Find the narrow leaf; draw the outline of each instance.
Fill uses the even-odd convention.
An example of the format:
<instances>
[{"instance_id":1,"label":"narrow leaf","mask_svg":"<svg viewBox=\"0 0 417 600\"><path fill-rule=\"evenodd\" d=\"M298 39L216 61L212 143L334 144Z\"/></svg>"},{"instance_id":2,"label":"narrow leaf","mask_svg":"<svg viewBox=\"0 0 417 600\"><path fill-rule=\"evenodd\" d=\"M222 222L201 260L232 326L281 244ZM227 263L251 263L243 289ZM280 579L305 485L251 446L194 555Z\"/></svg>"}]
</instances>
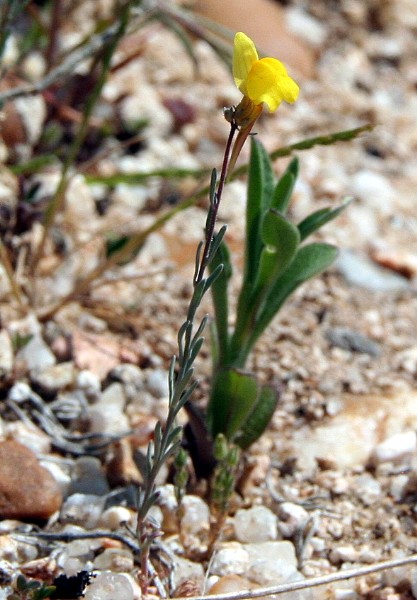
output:
<instances>
[{"instance_id":1,"label":"narrow leaf","mask_svg":"<svg viewBox=\"0 0 417 600\"><path fill-rule=\"evenodd\" d=\"M299 166L298 158L296 156L288 166L285 172L279 180L274 190L271 206L285 215L287 212L291 197L298 174Z\"/></svg>"},{"instance_id":2,"label":"narrow leaf","mask_svg":"<svg viewBox=\"0 0 417 600\"><path fill-rule=\"evenodd\" d=\"M275 284L270 290L265 300L261 311L258 315L256 323L248 345L247 351L249 352L255 342L276 314L288 296L292 293L303 283L314 276L320 273L330 266L338 255L338 249L332 245L321 243L313 243L299 248L298 252L288 268L277 280Z\"/></svg>"},{"instance_id":3,"label":"narrow leaf","mask_svg":"<svg viewBox=\"0 0 417 600\"><path fill-rule=\"evenodd\" d=\"M279 397L276 389L270 386L262 387L255 406L245 422L241 431L235 439L235 443L245 450L260 437L270 422L277 405Z\"/></svg>"},{"instance_id":4,"label":"narrow leaf","mask_svg":"<svg viewBox=\"0 0 417 600\"><path fill-rule=\"evenodd\" d=\"M224 433L230 442L239 430L252 410L258 395L258 386L254 377L232 368L228 368L221 371L216 375L212 385L212 393L208 408L208 419L213 439L219 433Z\"/></svg>"},{"instance_id":5,"label":"narrow leaf","mask_svg":"<svg viewBox=\"0 0 417 600\"><path fill-rule=\"evenodd\" d=\"M339 214L345 210L347 206L351 203L352 199L348 199L336 209L328 208L321 209L311 214L299 223L298 227L302 241L310 235L317 230L330 221L336 218Z\"/></svg>"}]
</instances>

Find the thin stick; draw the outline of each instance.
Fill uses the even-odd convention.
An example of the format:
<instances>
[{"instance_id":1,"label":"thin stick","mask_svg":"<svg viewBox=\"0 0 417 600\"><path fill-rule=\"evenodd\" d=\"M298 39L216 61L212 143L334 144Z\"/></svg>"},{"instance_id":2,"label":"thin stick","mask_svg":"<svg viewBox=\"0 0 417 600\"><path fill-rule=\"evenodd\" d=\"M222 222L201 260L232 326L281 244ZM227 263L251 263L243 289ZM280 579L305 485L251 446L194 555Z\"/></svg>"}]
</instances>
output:
<instances>
[{"instance_id":1,"label":"thin stick","mask_svg":"<svg viewBox=\"0 0 417 600\"><path fill-rule=\"evenodd\" d=\"M302 581L298 581L265 588L260 588L250 591L245 591L234 593L229 593L210 595L210 600L251 600L255 598L260 598L274 594L278 594L310 588L359 577L364 576L381 571L411 564L417 563L417 553L408 557L390 560L363 567L341 571L327 575L312 578ZM207 600L208 596L196 596L187 598L178 598L175 600Z\"/></svg>"}]
</instances>

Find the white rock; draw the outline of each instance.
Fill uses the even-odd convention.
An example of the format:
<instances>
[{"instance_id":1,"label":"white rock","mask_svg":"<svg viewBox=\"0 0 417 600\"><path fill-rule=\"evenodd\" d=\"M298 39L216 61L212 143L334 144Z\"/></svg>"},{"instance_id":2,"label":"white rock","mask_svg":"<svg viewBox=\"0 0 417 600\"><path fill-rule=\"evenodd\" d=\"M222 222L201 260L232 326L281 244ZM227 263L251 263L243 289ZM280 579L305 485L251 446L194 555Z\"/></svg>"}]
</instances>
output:
<instances>
[{"instance_id":1,"label":"white rock","mask_svg":"<svg viewBox=\"0 0 417 600\"><path fill-rule=\"evenodd\" d=\"M132 554L129 550L121 548L107 548L94 559L94 568L100 570L105 570L123 573L132 571L134 567L134 562Z\"/></svg>"},{"instance_id":2,"label":"white rock","mask_svg":"<svg viewBox=\"0 0 417 600\"><path fill-rule=\"evenodd\" d=\"M134 593L132 585L129 579L126 575L122 574L108 572L104 572L97 575L86 589L84 595L84 600L114 600L118 599L122 600L134 600Z\"/></svg>"},{"instance_id":3,"label":"white rock","mask_svg":"<svg viewBox=\"0 0 417 600\"><path fill-rule=\"evenodd\" d=\"M185 540L187 539L187 545L198 544L199 540L201 542L206 541L210 525L210 512L206 503L199 496L185 495L182 501L181 509L180 528L181 533Z\"/></svg>"},{"instance_id":4,"label":"white rock","mask_svg":"<svg viewBox=\"0 0 417 600\"><path fill-rule=\"evenodd\" d=\"M149 391L153 394L155 398L159 399L167 397L169 393L168 382L168 375L166 371L162 369L155 369L150 372L147 378L146 384Z\"/></svg>"},{"instance_id":5,"label":"white rock","mask_svg":"<svg viewBox=\"0 0 417 600\"><path fill-rule=\"evenodd\" d=\"M81 370L76 377L76 387L84 392L87 398L91 400L97 398L101 390L101 385L99 377L94 373L90 371L86 370Z\"/></svg>"},{"instance_id":6,"label":"white rock","mask_svg":"<svg viewBox=\"0 0 417 600\"><path fill-rule=\"evenodd\" d=\"M83 494L75 493L68 497L65 501L61 509L60 516L60 521L64 523L69 523L79 525L87 529L91 529L96 527L103 510L105 502L105 497L87 494Z\"/></svg>"},{"instance_id":7,"label":"white rock","mask_svg":"<svg viewBox=\"0 0 417 600\"><path fill-rule=\"evenodd\" d=\"M13 367L13 348L10 336L6 330L0 330L0 378L7 377L11 372Z\"/></svg>"},{"instance_id":8,"label":"white rock","mask_svg":"<svg viewBox=\"0 0 417 600\"><path fill-rule=\"evenodd\" d=\"M404 474L400 474L392 478L390 486L390 494L394 500L398 502L403 498L406 488L408 481L408 475Z\"/></svg>"},{"instance_id":9,"label":"white rock","mask_svg":"<svg viewBox=\"0 0 417 600\"><path fill-rule=\"evenodd\" d=\"M38 95L39 96L24 96L16 99L15 102L16 107L23 121L27 137L28 144L32 146L38 141L42 131L43 125L46 115L46 105L43 97Z\"/></svg>"},{"instance_id":10,"label":"white rock","mask_svg":"<svg viewBox=\"0 0 417 600\"><path fill-rule=\"evenodd\" d=\"M211 566L210 572L215 575L222 576L232 574L241 575L246 573L249 566L249 555L244 546L236 542L229 542L222 545L220 549L215 554Z\"/></svg>"},{"instance_id":11,"label":"white rock","mask_svg":"<svg viewBox=\"0 0 417 600\"><path fill-rule=\"evenodd\" d=\"M140 211L144 208L145 204L149 197L149 189L145 186L137 185L133 186L121 183L116 185L115 189L112 195L112 200L134 211Z\"/></svg>"},{"instance_id":12,"label":"white rock","mask_svg":"<svg viewBox=\"0 0 417 600\"><path fill-rule=\"evenodd\" d=\"M375 464L379 464L387 462L392 462L397 463L406 459L410 459L417 449L417 439L415 431L406 431L406 432L395 434L382 442L376 446L372 454L372 459Z\"/></svg>"},{"instance_id":13,"label":"white rock","mask_svg":"<svg viewBox=\"0 0 417 600\"><path fill-rule=\"evenodd\" d=\"M275 541L269 542L247 544L244 547L249 555L249 567L247 571L247 577L260 585L273 585L285 582L290 577L297 572L297 561L293 544L288 541Z\"/></svg>"},{"instance_id":14,"label":"white rock","mask_svg":"<svg viewBox=\"0 0 417 600\"><path fill-rule=\"evenodd\" d=\"M125 524L132 525L132 515L131 511L127 508L122 506L113 506L104 511L101 516L99 520L99 526L105 528L112 530L116 530L121 526Z\"/></svg>"},{"instance_id":15,"label":"white rock","mask_svg":"<svg viewBox=\"0 0 417 600\"><path fill-rule=\"evenodd\" d=\"M202 584L204 579L204 570L202 564L193 562L176 555L173 556L173 570L170 574L173 589L177 588L184 581L190 580L198 584Z\"/></svg>"},{"instance_id":16,"label":"white rock","mask_svg":"<svg viewBox=\"0 0 417 600\"><path fill-rule=\"evenodd\" d=\"M340 546L335 548L331 550L330 555L330 560L333 564L337 564L345 562L356 562L358 559L358 552L353 546L349 545Z\"/></svg>"},{"instance_id":17,"label":"white rock","mask_svg":"<svg viewBox=\"0 0 417 600\"><path fill-rule=\"evenodd\" d=\"M123 387L120 383L113 383L104 391L100 400L95 404L91 406L88 412L90 423L90 431L111 434L123 433L129 430L129 420L124 412L125 398Z\"/></svg>"},{"instance_id":18,"label":"white rock","mask_svg":"<svg viewBox=\"0 0 417 600\"><path fill-rule=\"evenodd\" d=\"M56 359L54 355L40 335L34 335L24 347L19 350L16 356L16 361L23 362L29 371L42 370L55 364L56 363Z\"/></svg>"},{"instance_id":19,"label":"white rock","mask_svg":"<svg viewBox=\"0 0 417 600\"><path fill-rule=\"evenodd\" d=\"M354 491L357 496L365 505L370 506L381 496L382 492L381 483L371 475L366 473L356 478L354 485Z\"/></svg>"},{"instance_id":20,"label":"white rock","mask_svg":"<svg viewBox=\"0 0 417 600\"><path fill-rule=\"evenodd\" d=\"M315 47L321 47L323 44L327 36L327 30L323 22L321 22L307 13L302 9L298 7L289 7L286 11L286 19L288 27L292 32L298 35Z\"/></svg>"},{"instance_id":21,"label":"white rock","mask_svg":"<svg viewBox=\"0 0 417 600\"><path fill-rule=\"evenodd\" d=\"M390 182L386 177L378 173L366 169L362 169L353 176L351 184L351 191L353 195L358 197L362 201L369 206L371 206L378 212L386 214L391 210L393 201L395 194Z\"/></svg>"},{"instance_id":22,"label":"white rock","mask_svg":"<svg viewBox=\"0 0 417 600\"><path fill-rule=\"evenodd\" d=\"M49 460L41 460L40 465L49 471L54 478L64 498L66 496L71 482L71 478L69 474L57 463Z\"/></svg>"},{"instance_id":23,"label":"white rock","mask_svg":"<svg viewBox=\"0 0 417 600\"><path fill-rule=\"evenodd\" d=\"M234 522L235 534L238 541L243 542L255 543L264 542L277 539L278 533L278 520L276 515L269 509L263 506L255 506L247 510L243 509L238 510L234 518Z\"/></svg>"},{"instance_id":24,"label":"white rock","mask_svg":"<svg viewBox=\"0 0 417 600\"><path fill-rule=\"evenodd\" d=\"M278 522L279 529L284 537L289 538L293 536L298 531L302 530L310 519L309 513L301 506L290 502L285 502L279 505L279 524Z\"/></svg>"}]
</instances>

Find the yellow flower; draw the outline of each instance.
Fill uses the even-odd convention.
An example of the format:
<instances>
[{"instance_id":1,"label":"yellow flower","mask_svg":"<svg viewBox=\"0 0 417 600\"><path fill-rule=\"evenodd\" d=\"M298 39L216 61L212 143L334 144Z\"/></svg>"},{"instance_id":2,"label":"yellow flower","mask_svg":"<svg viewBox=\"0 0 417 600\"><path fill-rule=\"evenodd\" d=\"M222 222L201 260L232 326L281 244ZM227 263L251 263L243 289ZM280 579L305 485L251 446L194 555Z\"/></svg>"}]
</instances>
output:
<instances>
[{"instance_id":1,"label":"yellow flower","mask_svg":"<svg viewBox=\"0 0 417 600\"><path fill-rule=\"evenodd\" d=\"M292 103L296 101L299 93L299 87L293 79L289 77L284 65L278 60L274 58L264 58L260 59L254 44L251 39L242 32L238 32L235 36L234 41L233 66L233 75L237 86L244 96L256 106L266 104L270 112L276 111L282 101Z\"/></svg>"}]
</instances>

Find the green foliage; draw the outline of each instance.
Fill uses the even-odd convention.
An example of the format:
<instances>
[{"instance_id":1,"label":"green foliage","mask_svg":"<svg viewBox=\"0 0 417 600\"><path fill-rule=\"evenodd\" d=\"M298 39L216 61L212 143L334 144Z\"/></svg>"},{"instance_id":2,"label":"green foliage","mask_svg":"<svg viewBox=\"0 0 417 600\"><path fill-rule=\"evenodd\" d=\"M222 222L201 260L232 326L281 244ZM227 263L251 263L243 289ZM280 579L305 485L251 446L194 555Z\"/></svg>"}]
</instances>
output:
<instances>
[{"instance_id":1,"label":"green foliage","mask_svg":"<svg viewBox=\"0 0 417 600\"><path fill-rule=\"evenodd\" d=\"M243 280L238 299L234 331L229 332L228 284L232 274L231 263L225 241L221 245L212 265L224 264L223 270L213 286L212 292L215 315L213 350L213 381L207 416L207 421L213 438L221 432L228 440L245 449L261 435L270 421L278 400L278 393L272 387L260 386L253 375L243 370L249 355L255 344L287 299L301 284L328 268L337 257L337 249L332 245L316 242L305 244L305 240L313 233L340 214L347 207L348 201L336 208L326 208L315 212L297 224L290 221L287 214L298 171L298 158L293 159L279 180L275 181L270 157L260 142L252 139L249 169Z\"/></svg>"},{"instance_id":2,"label":"green foliage","mask_svg":"<svg viewBox=\"0 0 417 600\"><path fill-rule=\"evenodd\" d=\"M26 579L23 575L19 575L16 580L15 586L15 590L12 594L8 596L8 600L44 600L50 597L50 595L56 590L55 586L47 585L39 581Z\"/></svg>"}]
</instances>

